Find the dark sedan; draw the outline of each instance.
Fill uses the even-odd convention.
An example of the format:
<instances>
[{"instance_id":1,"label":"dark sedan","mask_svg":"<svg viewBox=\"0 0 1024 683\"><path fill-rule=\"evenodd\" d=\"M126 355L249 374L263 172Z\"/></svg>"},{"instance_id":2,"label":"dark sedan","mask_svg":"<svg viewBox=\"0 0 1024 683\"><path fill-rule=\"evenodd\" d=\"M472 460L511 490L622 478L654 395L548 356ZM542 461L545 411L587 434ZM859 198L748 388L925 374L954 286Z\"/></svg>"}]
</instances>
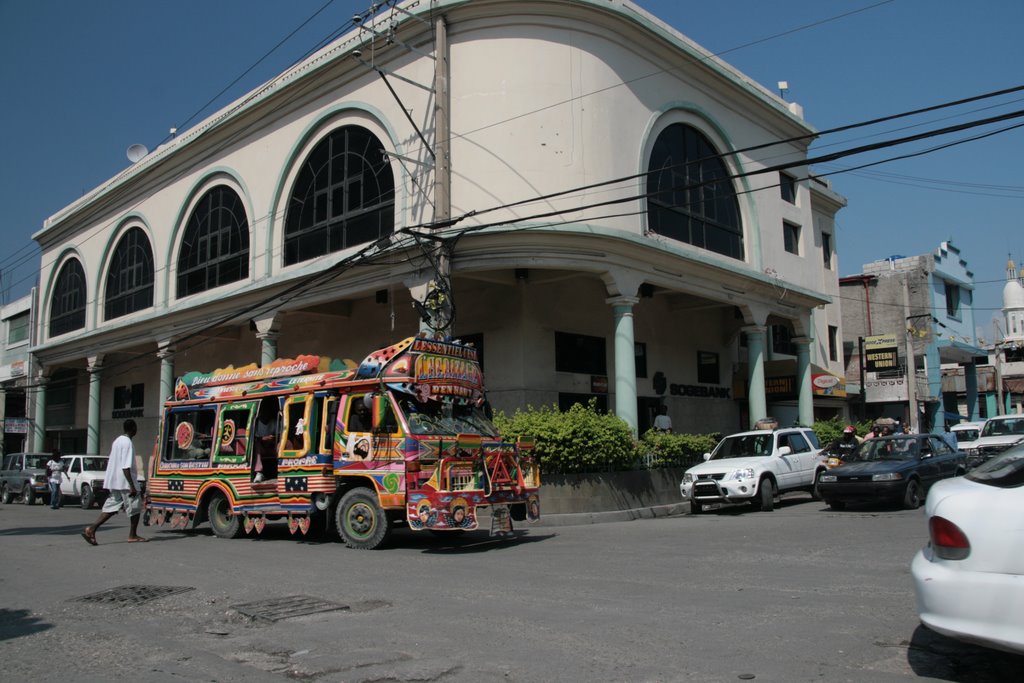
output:
<instances>
[{"instance_id":1,"label":"dark sedan","mask_svg":"<svg viewBox=\"0 0 1024 683\"><path fill-rule=\"evenodd\" d=\"M966 471L965 455L951 447L947 441L935 434L897 435L866 440L844 459L840 466L821 474L819 478L819 494L833 510L843 510L848 503L889 502L899 503L906 509L918 508L923 501L929 487L938 480L961 475Z\"/></svg>"}]
</instances>

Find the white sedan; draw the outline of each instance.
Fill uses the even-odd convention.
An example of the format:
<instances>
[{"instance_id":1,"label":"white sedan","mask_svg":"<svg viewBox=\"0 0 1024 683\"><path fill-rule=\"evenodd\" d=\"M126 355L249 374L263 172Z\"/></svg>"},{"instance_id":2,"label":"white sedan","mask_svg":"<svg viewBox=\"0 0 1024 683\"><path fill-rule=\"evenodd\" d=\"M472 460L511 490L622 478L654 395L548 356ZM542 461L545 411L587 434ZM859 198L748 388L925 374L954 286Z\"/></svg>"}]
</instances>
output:
<instances>
[{"instance_id":1,"label":"white sedan","mask_svg":"<svg viewBox=\"0 0 1024 683\"><path fill-rule=\"evenodd\" d=\"M1024 446L1017 446L979 466L964 476L937 482L929 492L926 503L930 542L915 556L911 567L920 619L928 628L953 638L1015 653L1024 653L1024 516Z\"/></svg>"}]
</instances>

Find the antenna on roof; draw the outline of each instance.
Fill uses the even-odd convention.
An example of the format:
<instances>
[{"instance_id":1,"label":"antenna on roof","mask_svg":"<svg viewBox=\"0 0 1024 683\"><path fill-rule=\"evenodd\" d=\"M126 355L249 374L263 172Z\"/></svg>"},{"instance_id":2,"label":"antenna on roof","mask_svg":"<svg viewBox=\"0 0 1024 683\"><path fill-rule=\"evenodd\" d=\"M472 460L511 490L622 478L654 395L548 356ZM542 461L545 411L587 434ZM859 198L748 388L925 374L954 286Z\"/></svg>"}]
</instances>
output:
<instances>
[{"instance_id":1,"label":"antenna on roof","mask_svg":"<svg viewBox=\"0 0 1024 683\"><path fill-rule=\"evenodd\" d=\"M132 144L127 149L126 154L128 159L134 164L144 158L149 152L145 146L141 144Z\"/></svg>"}]
</instances>

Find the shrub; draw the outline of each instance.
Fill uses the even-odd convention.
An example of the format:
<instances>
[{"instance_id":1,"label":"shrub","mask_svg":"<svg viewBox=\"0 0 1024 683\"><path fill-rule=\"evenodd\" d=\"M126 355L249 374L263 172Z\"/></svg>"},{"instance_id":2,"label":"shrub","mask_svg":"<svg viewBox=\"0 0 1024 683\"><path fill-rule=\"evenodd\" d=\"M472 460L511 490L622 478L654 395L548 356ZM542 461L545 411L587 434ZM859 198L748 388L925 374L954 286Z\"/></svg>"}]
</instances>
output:
<instances>
[{"instance_id":1,"label":"shrub","mask_svg":"<svg viewBox=\"0 0 1024 683\"><path fill-rule=\"evenodd\" d=\"M510 418L501 412L495 414L494 421L504 439L513 441L520 435L534 436L536 440L536 453L543 473L556 473L595 472L628 469L636 459L636 449L630 428L624 421L612 414L602 413L597 410L596 401L592 399L588 405L574 404L568 411L562 412L553 406L537 409L531 406L525 410L517 410Z\"/></svg>"},{"instance_id":2,"label":"shrub","mask_svg":"<svg viewBox=\"0 0 1024 683\"><path fill-rule=\"evenodd\" d=\"M641 437L638 448L643 466L648 468L674 466L687 466L701 462L703 453L710 452L721 438L721 434L677 434L650 430Z\"/></svg>"}]
</instances>

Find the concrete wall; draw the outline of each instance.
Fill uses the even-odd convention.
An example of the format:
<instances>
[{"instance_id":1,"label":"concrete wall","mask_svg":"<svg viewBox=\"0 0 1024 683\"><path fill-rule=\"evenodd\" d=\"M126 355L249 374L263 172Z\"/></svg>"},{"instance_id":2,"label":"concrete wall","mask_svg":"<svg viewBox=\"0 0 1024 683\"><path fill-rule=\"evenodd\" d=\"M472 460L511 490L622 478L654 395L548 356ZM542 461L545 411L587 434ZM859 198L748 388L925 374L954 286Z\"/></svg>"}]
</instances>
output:
<instances>
[{"instance_id":1,"label":"concrete wall","mask_svg":"<svg viewBox=\"0 0 1024 683\"><path fill-rule=\"evenodd\" d=\"M542 514L575 514L626 510L684 503L678 488L685 469L681 468L605 473L553 475L545 475L542 479L541 495Z\"/></svg>"}]
</instances>

